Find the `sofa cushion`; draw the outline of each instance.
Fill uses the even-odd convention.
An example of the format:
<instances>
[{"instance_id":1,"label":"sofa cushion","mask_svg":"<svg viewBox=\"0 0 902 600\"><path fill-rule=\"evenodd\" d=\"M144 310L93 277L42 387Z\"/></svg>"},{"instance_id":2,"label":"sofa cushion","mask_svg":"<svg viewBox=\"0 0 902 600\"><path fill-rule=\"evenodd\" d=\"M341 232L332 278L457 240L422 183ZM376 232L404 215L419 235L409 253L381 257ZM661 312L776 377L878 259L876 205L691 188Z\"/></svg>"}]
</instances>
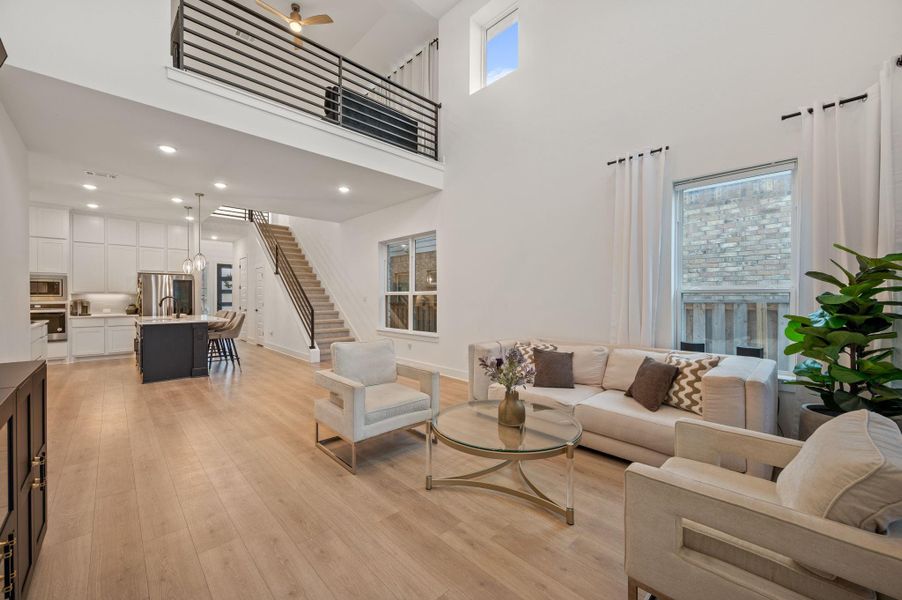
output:
<instances>
[{"instance_id":1,"label":"sofa cushion","mask_svg":"<svg viewBox=\"0 0 902 600\"><path fill-rule=\"evenodd\" d=\"M607 390L580 403L575 410L575 416L587 431L646 448L671 456L674 454L675 421L681 418L689 418L702 419L698 415L663 404L657 412L650 412L619 390Z\"/></svg>"},{"instance_id":2,"label":"sofa cushion","mask_svg":"<svg viewBox=\"0 0 902 600\"><path fill-rule=\"evenodd\" d=\"M678 367L657 361L647 356L638 370L635 379L624 395L632 398L649 411L657 411L667 397L674 379L679 371Z\"/></svg>"},{"instance_id":3,"label":"sofa cushion","mask_svg":"<svg viewBox=\"0 0 902 600\"><path fill-rule=\"evenodd\" d=\"M430 409L430 399L428 395L416 389L397 383L386 383L367 387L365 394L365 424L370 425L384 420L422 410Z\"/></svg>"},{"instance_id":4,"label":"sofa cushion","mask_svg":"<svg viewBox=\"0 0 902 600\"><path fill-rule=\"evenodd\" d=\"M517 388L521 399L538 405L556 408L565 408L572 409L572 407L602 392L600 388L575 384L573 388L538 388L530 384L524 387ZM496 382L489 386L488 396L489 400L499 400L503 399L505 391L504 387Z\"/></svg>"},{"instance_id":5,"label":"sofa cushion","mask_svg":"<svg viewBox=\"0 0 902 600\"><path fill-rule=\"evenodd\" d=\"M722 357L711 355L696 355L686 356L671 353L667 355L665 362L675 366L679 369L665 403L675 407L701 415L703 411L702 378L706 373L720 363Z\"/></svg>"},{"instance_id":6,"label":"sofa cushion","mask_svg":"<svg viewBox=\"0 0 902 600\"><path fill-rule=\"evenodd\" d=\"M609 349L603 345L583 343L564 343L553 340L535 340L535 342L542 342L556 345L557 352L573 352L573 376L575 384L580 384L601 387L609 354Z\"/></svg>"},{"instance_id":7,"label":"sofa cushion","mask_svg":"<svg viewBox=\"0 0 902 600\"><path fill-rule=\"evenodd\" d=\"M573 363L573 353L539 349L534 347L533 354L535 369L534 387L561 388L574 388Z\"/></svg>"},{"instance_id":8,"label":"sofa cushion","mask_svg":"<svg viewBox=\"0 0 902 600\"><path fill-rule=\"evenodd\" d=\"M858 410L832 419L817 429L805 443L799 453L779 475L776 486L782 503L790 508L843 523L872 532L886 532L892 522L902 519L902 433L895 422L878 414L865 410Z\"/></svg>"},{"instance_id":9,"label":"sofa cushion","mask_svg":"<svg viewBox=\"0 0 902 600\"><path fill-rule=\"evenodd\" d=\"M396 382L397 376L395 355L392 341L387 339L368 342L347 342L333 343L331 347L332 355L333 369L336 374L358 382L366 386Z\"/></svg>"},{"instance_id":10,"label":"sofa cushion","mask_svg":"<svg viewBox=\"0 0 902 600\"><path fill-rule=\"evenodd\" d=\"M607 390L615 390L626 391L634 380L637 372L644 359L648 356L663 363L668 353L648 350L625 348L614 348L608 358L603 378L602 387Z\"/></svg>"}]
</instances>

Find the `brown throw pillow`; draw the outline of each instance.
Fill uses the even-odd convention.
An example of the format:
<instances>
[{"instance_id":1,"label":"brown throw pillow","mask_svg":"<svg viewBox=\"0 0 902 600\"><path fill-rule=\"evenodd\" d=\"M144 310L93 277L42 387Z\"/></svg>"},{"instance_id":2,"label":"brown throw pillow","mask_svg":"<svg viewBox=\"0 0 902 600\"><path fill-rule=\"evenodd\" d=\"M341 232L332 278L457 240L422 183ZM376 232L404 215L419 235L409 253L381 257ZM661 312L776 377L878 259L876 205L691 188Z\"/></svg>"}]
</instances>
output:
<instances>
[{"instance_id":1,"label":"brown throw pillow","mask_svg":"<svg viewBox=\"0 0 902 600\"><path fill-rule=\"evenodd\" d=\"M534 387L561 388L573 388L573 352L558 352L533 348L533 356L536 371L534 382Z\"/></svg>"},{"instance_id":2,"label":"brown throw pillow","mask_svg":"<svg viewBox=\"0 0 902 600\"><path fill-rule=\"evenodd\" d=\"M650 357L646 357L640 366L633 382L625 393L625 395L633 398L649 411L657 411L666 399L672 384L679 371L678 367L657 361Z\"/></svg>"}]
</instances>

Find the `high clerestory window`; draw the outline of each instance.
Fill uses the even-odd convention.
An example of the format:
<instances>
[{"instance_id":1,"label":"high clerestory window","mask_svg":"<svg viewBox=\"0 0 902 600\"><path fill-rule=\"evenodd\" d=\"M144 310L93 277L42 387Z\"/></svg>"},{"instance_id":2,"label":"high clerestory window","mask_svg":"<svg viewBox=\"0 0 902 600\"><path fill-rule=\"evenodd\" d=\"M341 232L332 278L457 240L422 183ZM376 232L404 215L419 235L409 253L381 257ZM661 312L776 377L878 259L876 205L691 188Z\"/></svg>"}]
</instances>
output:
<instances>
[{"instance_id":1,"label":"high clerestory window","mask_svg":"<svg viewBox=\"0 0 902 600\"><path fill-rule=\"evenodd\" d=\"M489 85L517 69L519 65L519 27L518 10L514 8L497 19L487 26L484 31L483 52L483 86Z\"/></svg>"}]
</instances>

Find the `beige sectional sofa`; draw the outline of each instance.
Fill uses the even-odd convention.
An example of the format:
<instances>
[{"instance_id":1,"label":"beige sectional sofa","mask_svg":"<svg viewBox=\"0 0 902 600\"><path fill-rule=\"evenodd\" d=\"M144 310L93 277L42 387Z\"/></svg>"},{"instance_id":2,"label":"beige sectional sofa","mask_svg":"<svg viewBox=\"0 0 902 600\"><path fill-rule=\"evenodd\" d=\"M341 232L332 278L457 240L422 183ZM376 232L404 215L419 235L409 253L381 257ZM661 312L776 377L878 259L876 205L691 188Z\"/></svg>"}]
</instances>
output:
<instances>
[{"instance_id":1,"label":"beige sectional sofa","mask_svg":"<svg viewBox=\"0 0 902 600\"><path fill-rule=\"evenodd\" d=\"M504 388L490 382L479 366L478 359L485 357L498 357L519 342L545 343L555 345L558 351L574 352L574 388L537 388L530 385L520 391L520 397L533 403L571 410L584 429L581 445L631 461L658 466L674 455L675 422L682 418L697 419L772 434L777 432L777 374L775 361L750 357L724 356L719 365L706 373L702 380L703 416L664 404L657 412L650 412L624 393L632 382L643 359L648 355L661 361L671 352L688 355L692 353L656 348L625 347L604 343L571 342L551 339L521 340L510 339L471 344L469 348L469 374L470 398L474 400L495 400L503 398ZM766 465L748 464L739 457L726 457L723 466L757 475L766 475L770 471Z\"/></svg>"}]
</instances>

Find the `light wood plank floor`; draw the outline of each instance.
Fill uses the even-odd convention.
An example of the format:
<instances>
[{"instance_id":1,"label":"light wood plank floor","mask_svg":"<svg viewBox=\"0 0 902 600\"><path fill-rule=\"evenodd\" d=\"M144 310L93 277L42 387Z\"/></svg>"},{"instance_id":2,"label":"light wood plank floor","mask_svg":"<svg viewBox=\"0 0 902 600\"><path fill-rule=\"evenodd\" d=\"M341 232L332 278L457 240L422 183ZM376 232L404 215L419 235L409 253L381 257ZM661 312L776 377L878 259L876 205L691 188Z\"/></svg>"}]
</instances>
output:
<instances>
[{"instance_id":1,"label":"light wood plank floor","mask_svg":"<svg viewBox=\"0 0 902 600\"><path fill-rule=\"evenodd\" d=\"M425 446L422 438L402 431L362 445L358 475L352 476L313 447L312 402L323 393L312 383L315 366L241 342L243 373L227 365L215 365L210 378L140 385L132 358L49 366L49 457L50 523L28 600L97 598L110 599L380 599L617 599L626 598L626 581L622 571L622 480L625 463L582 449L576 459L576 526L568 527L561 518L519 501L480 490L443 488L430 491L424 489ZM437 445L434 464L436 477L486 467L486 462ZM543 488L563 494L564 462L561 457L528 465L531 477ZM451 404L466 400L466 383L443 378L442 403Z\"/></svg>"}]
</instances>

